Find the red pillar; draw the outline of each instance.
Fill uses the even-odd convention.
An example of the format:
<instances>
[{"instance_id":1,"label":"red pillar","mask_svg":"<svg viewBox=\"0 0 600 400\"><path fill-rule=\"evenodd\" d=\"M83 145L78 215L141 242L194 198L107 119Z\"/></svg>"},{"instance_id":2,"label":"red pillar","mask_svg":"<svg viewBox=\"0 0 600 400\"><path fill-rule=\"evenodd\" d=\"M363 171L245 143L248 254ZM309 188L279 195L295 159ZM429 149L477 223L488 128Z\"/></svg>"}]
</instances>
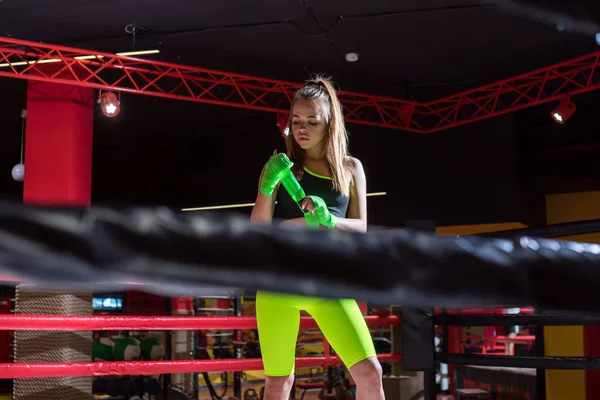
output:
<instances>
[{"instance_id":1,"label":"red pillar","mask_svg":"<svg viewBox=\"0 0 600 400\"><path fill-rule=\"evenodd\" d=\"M73 206L88 206L91 202L93 118L94 89L59 84L29 81L27 97L27 121L25 151L25 171L23 201L27 204Z\"/></svg>"},{"instance_id":2,"label":"red pillar","mask_svg":"<svg viewBox=\"0 0 600 400\"><path fill-rule=\"evenodd\" d=\"M78 206L89 206L91 202L93 115L94 93L92 89L49 83L39 83L29 82L27 97L27 123L25 145L25 168L23 202L32 205ZM67 378L33 378L42 392L38 397L52 397L58 393L67 393L67 397L77 399L89 399L92 393L92 377L71 377ZM66 353L56 362L91 361L91 341L85 344L72 338L70 333L55 332L49 335L49 340L54 341L62 346L73 344L72 352ZM31 396L32 384L26 385L23 380L15 380L13 390L16 398ZM40 362L45 361L42 354L24 351L15 352L15 363L22 357L30 362ZM36 307L33 302L26 300L22 303L28 305L22 313L37 314L45 312L44 307ZM31 286L17 295L17 306L22 299L30 298L37 288ZM84 294L87 289L73 287L74 294ZM15 342L24 340L18 336L21 332L15 332ZM67 305L75 300L68 298L63 302ZM44 291L43 285L37 285L40 291ZM44 333L38 340L48 337ZM88 312L91 316L91 303Z\"/></svg>"}]
</instances>

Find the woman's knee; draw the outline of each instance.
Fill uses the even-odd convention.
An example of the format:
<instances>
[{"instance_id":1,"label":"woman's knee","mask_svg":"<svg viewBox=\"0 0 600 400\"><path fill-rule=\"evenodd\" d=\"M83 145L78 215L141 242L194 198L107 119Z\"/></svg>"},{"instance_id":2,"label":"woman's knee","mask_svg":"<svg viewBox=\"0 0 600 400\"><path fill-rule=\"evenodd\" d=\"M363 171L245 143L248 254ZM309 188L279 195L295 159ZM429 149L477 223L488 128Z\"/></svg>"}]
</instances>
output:
<instances>
[{"instance_id":1,"label":"woman's knee","mask_svg":"<svg viewBox=\"0 0 600 400\"><path fill-rule=\"evenodd\" d=\"M360 361L350 368L350 372L354 380L358 386L380 387L382 383L382 369L378 359L373 357Z\"/></svg>"}]
</instances>

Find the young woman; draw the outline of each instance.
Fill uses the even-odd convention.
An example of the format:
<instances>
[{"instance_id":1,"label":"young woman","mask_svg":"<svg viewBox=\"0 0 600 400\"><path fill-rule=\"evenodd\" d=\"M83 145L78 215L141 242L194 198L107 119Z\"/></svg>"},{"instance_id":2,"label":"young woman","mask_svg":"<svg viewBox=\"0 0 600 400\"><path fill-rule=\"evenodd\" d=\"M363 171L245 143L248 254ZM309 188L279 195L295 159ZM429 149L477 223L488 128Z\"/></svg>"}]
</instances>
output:
<instances>
[{"instance_id":1,"label":"young woman","mask_svg":"<svg viewBox=\"0 0 600 400\"><path fill-rule=\"evenodd\" d=\"M360 232L365 232L367 226L366 203L366 180L363 168L359 160L348 156L346 131L340 102L331 82L324 77L316 77L305 84L297 91L292 101L290 120L288 124L289 135L286 140L287 156L293 164L292 171L308 197L301 204L304 209L313 213L318 221L321 229L336 229ZM265 390L265 400L277 400L288 399L294 379L295 350L301 309L311 314L329 342L349 370L357 386L357 400L384 400L382 385L381 367L377 359L371 336L362 314L355 300L349 299L331 300L258 291L256 301L256 310L259 337L266 377ZM282 225L306 226L306 220L300 208L283 187L279 187L276 178L277 163L282 161L280 155L273 155L266 164L259 181L259 191L251 217L253 221L271 223L275 220L282 221Z\"/></svg>"}]
</instances>

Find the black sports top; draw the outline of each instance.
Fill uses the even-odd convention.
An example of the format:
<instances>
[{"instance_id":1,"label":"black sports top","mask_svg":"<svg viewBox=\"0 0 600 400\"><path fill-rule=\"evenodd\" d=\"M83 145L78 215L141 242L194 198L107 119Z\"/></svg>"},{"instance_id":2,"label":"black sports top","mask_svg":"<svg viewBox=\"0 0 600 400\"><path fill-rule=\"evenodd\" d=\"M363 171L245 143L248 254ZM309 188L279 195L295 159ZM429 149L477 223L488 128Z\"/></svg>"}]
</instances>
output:
<instances>
[{"instance_id":1,"label":"black sports top","mask_svg":"<svg viewBox=\"0 0 600 400\"><path fill-rule=\"evenodd\" d=\"M331 178L316 174L304 167L305 172L299 182L307 196L310 195L321 197L327 205L331 214L337 217L346 218L349 204L349 196L344 196L333 188ZM277 192L276 202L273 218L282 220L305 217L299 207L281 184Z\"/></svg>"}]
</instances>

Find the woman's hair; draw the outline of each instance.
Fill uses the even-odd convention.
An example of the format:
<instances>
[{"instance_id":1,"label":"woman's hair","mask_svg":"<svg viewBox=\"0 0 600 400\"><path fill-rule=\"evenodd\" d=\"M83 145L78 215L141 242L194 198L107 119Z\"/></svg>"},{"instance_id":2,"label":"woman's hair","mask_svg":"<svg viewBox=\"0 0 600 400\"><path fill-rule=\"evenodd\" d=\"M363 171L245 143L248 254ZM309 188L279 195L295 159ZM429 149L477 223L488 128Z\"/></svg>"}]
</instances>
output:
<instances>
[{"instance_id":1,"label":"woman's hair","mask_svg":"<svg viewBox=\"0 0 600 400\"><path fill-rule=\"evenodd\" d=\"M322 76L316 76L305 83L294 95L290 110L290 116L287 127L289 134L286 139L286 146L290 160L294 163L292 170L295 176L299 179L303 176L304 172L305 153L296 141L292 133L292 118L294 106L298 100L312 101L319 101L323 103L324 116L327 128L324 139L326 144L324 150L331 176L333 188L344 195L349 195L350 178L347 173L345 158L348 154L348 135L345 127L342 107L332 83L329 78Z\"/></svg>"}]
</instances>

